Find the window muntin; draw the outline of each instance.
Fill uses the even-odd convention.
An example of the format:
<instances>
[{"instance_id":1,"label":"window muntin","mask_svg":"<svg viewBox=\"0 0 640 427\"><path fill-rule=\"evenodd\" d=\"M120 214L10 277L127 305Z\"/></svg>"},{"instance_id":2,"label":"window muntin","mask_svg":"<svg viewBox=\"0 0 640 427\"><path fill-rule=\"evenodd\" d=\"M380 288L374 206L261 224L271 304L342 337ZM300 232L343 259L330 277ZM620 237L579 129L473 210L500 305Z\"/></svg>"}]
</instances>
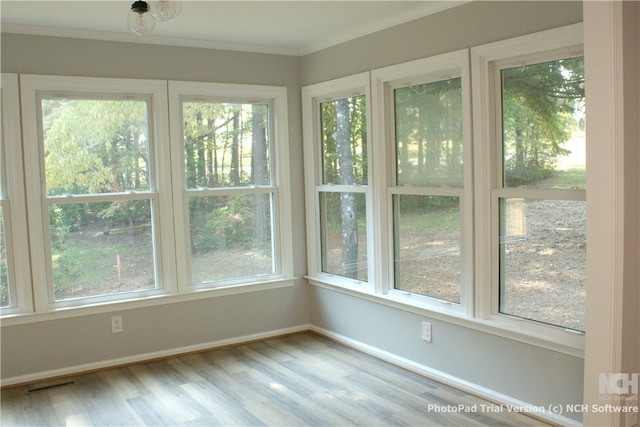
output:
<instances>
[{"instance_id":1,"label":"window muntin","mask_svg":"<svg viewBox=\"0 0 640 427\"><path fill-rule=\"evenodd\" d=\"M155 214L157 197L151 190L148 104L146 100L114 99L86 96L80 98L39 96L42 159L45 177L43 191L46 195L43 201L47 205L48 217L44 225L46 260L50 302L70 300L157 289L156 267L154 241L157 230Z\"/></svg>"},{"instance_id":2,"label":"window muntin","mask_svg":"<svg viewBox=\"0 0 640 427\"><path fill-rule=\"evenodd\" d=\"M395 288L399 290L456 303L460 303L460 291L462 264L461 251L461 233L459 197L446 196L402 195L396 194L393 199L394 241L394 258Z\"/></svg>"},{"instance_id":3,"label":"window muntin","mask_svg":"<svg viewBox=\"0 0 640 427\"><path fill-rule=\"evenodd\" d=\"M462 96L461 77L394 89L396 161L397 185L463 187L463 159Z\"/></svg>"},{"instance_id":4,"label":"window muntin","mask_svg":"<svg viewBox=\"0 0 640 427\"><path fill-rule=\"evenodd\" d=\"M506 63L496 71L500 84L500 159L499 164L501 181L493 196L496 200L498 224L497 239L498 290L497 312L542 323L584 332L586 267L586 206L585 197L586 179L584 125L584 66L582 56L533 63L513 67Z\"/></svg>"}]
</instances>

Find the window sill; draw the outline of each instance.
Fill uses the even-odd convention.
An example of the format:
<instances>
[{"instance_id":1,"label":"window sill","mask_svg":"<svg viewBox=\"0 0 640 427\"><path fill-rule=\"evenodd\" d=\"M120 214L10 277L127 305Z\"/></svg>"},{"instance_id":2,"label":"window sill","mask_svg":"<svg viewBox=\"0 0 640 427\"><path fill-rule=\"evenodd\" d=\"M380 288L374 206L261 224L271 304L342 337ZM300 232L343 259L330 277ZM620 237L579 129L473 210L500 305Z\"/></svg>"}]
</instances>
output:
<instances>
[{"instance_id":1,"label":"window sill","mask_svg":"<svg viewBox=\"0 0 640 427\"><path fill-rule=\"evenodd\" d=\"M368 289L363 291L352 287L347 287L326 281L318 277L306 277L310 284L322 288L334 291L423 316L439 320L463 327L498 336L553 351L584 359L584 334L565 330L561 328L553 328L553 335L530 330L523 330L513 326L507 321L469 317L459 312L447 309L445 305L441 307L435 304L420 303L395 296L374 293ZM525 320L517 321L522 324L531 323Z\"/></svg>"},{"instance_id":2,"label":"window sill","mask_svg":"<svg viewBox=\"0 0 640 427\"><path fill-rule=\"evenodd\" d=\"M87 304L80 306L56 308L48 311L36 313L30 313L8 314L0 318L0 326L4 327L39 322L107 313L170 304L193 301L211 298L290 287L294 286L296 278L284 278L260 282L239 284L216 288L198 289L182 294L165 294L133 299Z\"/></svg>"}]
</instances>

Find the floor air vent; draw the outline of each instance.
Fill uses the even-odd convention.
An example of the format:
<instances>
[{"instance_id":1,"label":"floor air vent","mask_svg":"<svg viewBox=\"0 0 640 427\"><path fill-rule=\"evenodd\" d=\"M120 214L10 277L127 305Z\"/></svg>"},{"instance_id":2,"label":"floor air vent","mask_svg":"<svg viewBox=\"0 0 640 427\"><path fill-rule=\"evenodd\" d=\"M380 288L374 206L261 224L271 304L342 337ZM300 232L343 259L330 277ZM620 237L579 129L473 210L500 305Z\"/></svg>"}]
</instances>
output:
<instances>
[{"instance_id":1,"label":"floor air vent","mask_svg":"<svg viewBox=\"0 0 640 427\"><path fill-rule=\"evenodd\" d=\"M42 391L58 388L74 384L77 382L75 381L64 381L66 382L62 382L45 385L35 387L27 389L26 394L30 394Z\"/></svg>"}]
</instances>

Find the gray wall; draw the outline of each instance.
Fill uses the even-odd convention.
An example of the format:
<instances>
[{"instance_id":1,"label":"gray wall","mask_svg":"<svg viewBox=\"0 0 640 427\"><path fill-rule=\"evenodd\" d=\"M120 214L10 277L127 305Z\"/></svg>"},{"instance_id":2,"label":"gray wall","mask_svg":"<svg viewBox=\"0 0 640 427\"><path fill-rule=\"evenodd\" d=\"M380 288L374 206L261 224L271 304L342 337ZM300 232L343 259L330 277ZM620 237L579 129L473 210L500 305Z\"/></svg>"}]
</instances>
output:
<instances>
[{"instance_id":1,"label":"gray wall","mask_svg":"<svg viewBox=\"0 0 640 427\"><path fill-rule=\"evenodd\" d=\"M305 325L309 322L307 289L303 279L299 279L294 287L122 311L125 329L123 334L110 334L110 313L2 327L1 357L3 378L18 376L184 347ZM232 52L202 49L9 34L2 34L1 72L33 74L158 79L275 85L288 87L289 129L292 192L296 195L303 195L303 186L299 57ZM306 250L304 218L304 206L294 204L292 214L294 266L295 277L302 277L306 271Z\"/></svg>"},{"instance_id":2,"label":"gray wall","mask_svg":"<svg viewBox=\"0 0 640 427\"><path fill-rule=\"evenodd\" d=\"M303 86L343 76L466 48L565 25L582 22L582 2L578 1L561 2L557 1L474 1L474 2L351 41L302 57L302 74L301 81Z\"/></svg>"},{"instance_id":3,"label":"gray wall","mask_svg":"<svg viewBox=\"0 0 640 427\"><path fill-rule=\"evenodd\" d=\"M433 326L433 342L427 345L420 337L421 316L323 288L315 287L310 291L311 323L325 329L535 405L543 405L582 402L584 360L429 318ZM308 55L302 58L302 84L306 85L373 69L565 25L582 22L582 2L492 2L478 1Z\"/></svg>"}]
</instances>

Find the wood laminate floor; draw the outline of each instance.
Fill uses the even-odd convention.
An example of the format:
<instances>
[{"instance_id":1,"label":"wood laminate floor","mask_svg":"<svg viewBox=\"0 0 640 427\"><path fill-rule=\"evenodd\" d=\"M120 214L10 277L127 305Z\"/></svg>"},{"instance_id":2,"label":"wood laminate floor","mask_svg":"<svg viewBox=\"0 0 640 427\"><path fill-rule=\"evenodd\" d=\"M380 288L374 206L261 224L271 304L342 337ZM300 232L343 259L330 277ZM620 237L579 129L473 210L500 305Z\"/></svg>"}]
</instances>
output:
<instances>
[{"instance_id":1,"label":"wood laminate floor","mask_svg":"<svg viewBox=\"0 0 640 427\"><path fill-rule=\"evenodd\" d=\"M3 389L1 393L1 420L2 426L312 426L530 426L546 424L522 414L511 412L492 413L481 409L491 407L489 402L409 372L314 334L300 334L158 361L105 370L57 381L53 384L74 381L68 385L28 393L40 384ZM434 408L453 407L476 405L477 411L437 412Z\"/></svg>"}]
</instances>

